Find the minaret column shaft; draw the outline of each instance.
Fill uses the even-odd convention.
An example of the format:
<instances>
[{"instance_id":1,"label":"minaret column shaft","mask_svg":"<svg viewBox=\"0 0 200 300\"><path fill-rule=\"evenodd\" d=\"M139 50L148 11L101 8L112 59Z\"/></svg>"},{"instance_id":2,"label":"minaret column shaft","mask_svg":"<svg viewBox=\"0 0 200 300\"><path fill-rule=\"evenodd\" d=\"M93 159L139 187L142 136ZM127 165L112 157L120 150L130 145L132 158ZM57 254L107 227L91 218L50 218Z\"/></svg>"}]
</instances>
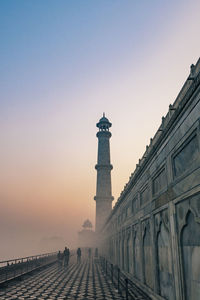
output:
<instances>
[{"instance_id":1,"label":"minaret column shaft","mask_svg":"<svg viewBox=\"0 0 200 300\"><path fill-rule=\"evenodd\" d=\"M98 153L97 164L95 167L97 171L97 176L96 195L94 198L96 201L96 231L99 232L104 224L112 209L112 202L113 200L111 186L111 174L112 166L110 163L110 141L111 134L108 127L111 127L111 124L105 116L102 117L97 125L98 129L99 127L99 132L97 133L98 143Z\"/></svg>"},{"instance_id":2,"label":"minaret column shaft","mask_svg":"<svg viewBox=\"0 0 200 300\"><path fill-rule=\"evenodd\" d=\"M111 195L111 177L110 170L105 169L107 168L102 168L97 171L97 178L96 195L98 195L100 197L110 197Z\"/></svg>"}]
</instances>

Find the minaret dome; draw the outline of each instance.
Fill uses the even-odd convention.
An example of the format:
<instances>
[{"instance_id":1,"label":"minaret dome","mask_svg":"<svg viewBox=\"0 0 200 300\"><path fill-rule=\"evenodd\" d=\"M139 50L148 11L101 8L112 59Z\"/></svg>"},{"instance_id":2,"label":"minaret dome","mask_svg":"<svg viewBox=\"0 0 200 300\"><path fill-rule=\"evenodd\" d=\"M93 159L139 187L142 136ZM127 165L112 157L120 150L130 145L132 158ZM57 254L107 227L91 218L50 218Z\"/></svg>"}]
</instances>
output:
<instances>
[{"instance_id":1,"label":"minaret dome","mask_svg":"<svg viewBox=\"0 0 200 300\"><path fill-rule=\"evenodd\" d=\"M103 113L103 116L96 125L99 129L99 131L109 131L109 129L112 125L109 121L105 116L105 113Z\"/></svg>"}]
</instances>

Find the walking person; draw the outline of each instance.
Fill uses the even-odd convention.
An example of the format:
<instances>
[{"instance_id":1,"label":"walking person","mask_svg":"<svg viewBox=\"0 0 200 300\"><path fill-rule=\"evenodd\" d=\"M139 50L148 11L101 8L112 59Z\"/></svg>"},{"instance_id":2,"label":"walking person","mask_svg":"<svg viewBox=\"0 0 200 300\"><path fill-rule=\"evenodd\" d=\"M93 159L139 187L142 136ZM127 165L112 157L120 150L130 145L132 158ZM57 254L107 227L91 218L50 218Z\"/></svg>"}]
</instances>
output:
<instances>
[{"instance_id":1,"label":"walking person","mask_svg":"<svg viewBox=\"0 0 200 300\"><path fill-rule=\"evenodd\" d=\"M68 264L68 260L69 262L68 257L68 249L66 246L63 252L63 265L65 268Z\"/></svg>"},{"instance_id":2,"label":"walking person","mask_svg":"<svg viewBox=\"0 0 200 300\"><path fill-rule=\"evenodd\" d=\"M77 250L77 263L80 263L81 261L81 250L79 247Z\"/></svg>"},{"instance_id":3,"label":"walking person","mask_svg":"<svg viewBox=\"0 0 200 300\"><path fill-rule=\"evenodd\" d=\"M70 251L68 247L67 249L67 265L68 267L70 256Z\"/></svg>"},{"instance_id":4,"label":"walking person","mask_svg":"<svg viewBox=\"0 0 200 300\"><path fill-rule=\"evenodd\" d=\"M62 265L62 255L60 250L57 255L58 267L60 268Z\"/></svg>"}]
</instances>

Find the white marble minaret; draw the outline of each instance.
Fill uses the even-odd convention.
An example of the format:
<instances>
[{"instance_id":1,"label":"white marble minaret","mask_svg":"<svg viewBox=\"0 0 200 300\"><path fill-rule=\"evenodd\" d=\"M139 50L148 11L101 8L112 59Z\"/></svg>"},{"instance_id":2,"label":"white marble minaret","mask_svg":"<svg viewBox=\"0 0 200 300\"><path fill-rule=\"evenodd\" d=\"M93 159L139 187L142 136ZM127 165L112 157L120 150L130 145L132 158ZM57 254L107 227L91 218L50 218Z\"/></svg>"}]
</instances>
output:
<instances>
[{"instance_id":1,"label":"white marble minaret","mask_svg":"<svg viewBox=\"0 0 200 300\"><path fill-rule=\"evenodd\" d=\"M110 147L109 140L111 136L109 129L112 125L109 121L103 113L103 116L96 125L100 129L97 133L98 143L98 155L97 164L95 167L97 171L97 178L96 195L93 200L96 200L96 232L99 232L105 221L110 213L112 209L112 202L114 198L112 197L111 184L111 171L113 167L110 163Z\"/></svg>"}]
</instances>

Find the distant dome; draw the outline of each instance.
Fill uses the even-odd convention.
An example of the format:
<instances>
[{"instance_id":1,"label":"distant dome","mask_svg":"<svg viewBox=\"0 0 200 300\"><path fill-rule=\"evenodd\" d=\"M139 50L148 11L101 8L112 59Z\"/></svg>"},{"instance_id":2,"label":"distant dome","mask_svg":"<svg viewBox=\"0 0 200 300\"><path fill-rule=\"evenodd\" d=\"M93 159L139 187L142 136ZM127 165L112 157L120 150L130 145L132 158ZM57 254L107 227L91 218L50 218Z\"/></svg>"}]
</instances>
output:
<instances>
[{"instance_id":1,"label":"distant dome","mask_svg":"<svg viewBox=\"0 0 200 300\"><path fill-rule=\"evenodd\" d=\"M86 221L85 220L82 226L84 228L92 228L93 227L91 222L88 218Z\"/></svg>"}]
</instances>

